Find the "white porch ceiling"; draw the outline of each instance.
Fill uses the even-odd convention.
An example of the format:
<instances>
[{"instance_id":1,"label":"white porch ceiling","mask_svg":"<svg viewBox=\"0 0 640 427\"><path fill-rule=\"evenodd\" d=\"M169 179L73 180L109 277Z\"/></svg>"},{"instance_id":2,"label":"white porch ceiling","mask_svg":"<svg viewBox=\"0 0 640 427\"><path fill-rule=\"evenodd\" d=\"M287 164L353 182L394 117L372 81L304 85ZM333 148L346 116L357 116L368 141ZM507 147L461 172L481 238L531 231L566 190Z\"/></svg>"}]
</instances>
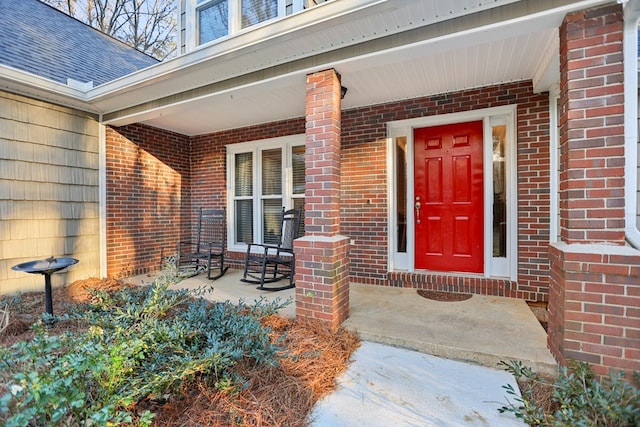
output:
<instances>
[{"instance_id":1,"label":"white porch ceiling","mask_svg":"<svg viewBox=\"0 0 640 427\"><path fill-rule=\"evenodd\" d=\"M557 33L554 28L494 42L472 44L452 50L437 52L418 46L388 57L376 56L345 61L333 65L342 76L342 84L349 89L341 105L344 109L449 92L453 91L527 79L533 79L549 49L556 49ZM126 122L135 121L187 135L195 135L289 118L300 117L305 114L305 72L299 72L258 84L238 88L171 105L143 114L137 114L125 119ZM554 73L559 81L559 71Z\"/></svg>"}]
</instances>

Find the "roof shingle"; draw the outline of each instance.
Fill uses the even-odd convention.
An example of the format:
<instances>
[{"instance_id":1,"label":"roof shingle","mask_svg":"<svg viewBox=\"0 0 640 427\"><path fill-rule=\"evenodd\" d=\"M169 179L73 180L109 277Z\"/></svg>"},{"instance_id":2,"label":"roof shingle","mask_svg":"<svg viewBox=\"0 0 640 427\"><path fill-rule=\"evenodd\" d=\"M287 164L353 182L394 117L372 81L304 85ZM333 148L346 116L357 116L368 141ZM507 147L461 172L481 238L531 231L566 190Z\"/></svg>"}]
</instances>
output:
<instances>
[{"instance_id":1,"label":"roof shingle","mask_svg":"<svg viewBox=\"0 0 640 427\"><path fill-rule=\"evenodd\" d=\"M93 81L94 87L160 62L159 61L37 0L0 0L0 63L27 72L65 84L68 77L81 82Z\"/></svg>"}]
</instances>

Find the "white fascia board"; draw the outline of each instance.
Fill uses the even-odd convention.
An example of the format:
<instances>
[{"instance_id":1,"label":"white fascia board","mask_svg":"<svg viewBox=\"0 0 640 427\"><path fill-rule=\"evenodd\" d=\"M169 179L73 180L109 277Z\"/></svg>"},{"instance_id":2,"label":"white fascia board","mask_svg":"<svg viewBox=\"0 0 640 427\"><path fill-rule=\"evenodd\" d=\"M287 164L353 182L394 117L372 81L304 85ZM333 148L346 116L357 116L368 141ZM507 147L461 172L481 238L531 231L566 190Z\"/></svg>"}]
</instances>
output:
<instances>
[{"instance_id":1,"label":"white fascia board","mask_svg":"<svg viewBox=\"0 0 640 427\"><path fill-rule=\"evenodd\" d=\"M64 84L11 67L0 64L0 88L12 92L69 107L92 113L99 113L99 111L87 101L86 92L74 88Z\"/></svg>"}]
</instances>

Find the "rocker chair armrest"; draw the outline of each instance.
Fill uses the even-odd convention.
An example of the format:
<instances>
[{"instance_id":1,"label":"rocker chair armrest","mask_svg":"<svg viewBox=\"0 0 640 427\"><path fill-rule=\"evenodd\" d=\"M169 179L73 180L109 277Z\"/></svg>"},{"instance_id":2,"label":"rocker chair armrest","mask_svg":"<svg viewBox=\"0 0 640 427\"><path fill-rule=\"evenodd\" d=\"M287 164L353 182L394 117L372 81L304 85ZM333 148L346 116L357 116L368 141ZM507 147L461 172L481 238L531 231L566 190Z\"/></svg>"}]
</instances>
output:
<instances>
[{"instance_id":1,"label":"rocker chair armrest","mask_svg":"<svg viewBox=\"0 0 640 427\"><path fill-rule=\"evenodd\" d=\"M278 246L266 244L252 243L247 243L247 255L249 255L252 253L252 249L253 247L262 248L262 251L266 257L269 253L269 250L276 251L278 250Z\"/></svg>"},{"instance_id":2,"label":"rocker chair armrest","mask_svg":"<svg viewBox=\"0 0 640 427\"><path fill-rule=\"evenodd\" d=\"M224 245L223 245L219 242L207 242L202 245L205 245L209 253L223 253L224 251Z\"/></svg>"}]
</instances>

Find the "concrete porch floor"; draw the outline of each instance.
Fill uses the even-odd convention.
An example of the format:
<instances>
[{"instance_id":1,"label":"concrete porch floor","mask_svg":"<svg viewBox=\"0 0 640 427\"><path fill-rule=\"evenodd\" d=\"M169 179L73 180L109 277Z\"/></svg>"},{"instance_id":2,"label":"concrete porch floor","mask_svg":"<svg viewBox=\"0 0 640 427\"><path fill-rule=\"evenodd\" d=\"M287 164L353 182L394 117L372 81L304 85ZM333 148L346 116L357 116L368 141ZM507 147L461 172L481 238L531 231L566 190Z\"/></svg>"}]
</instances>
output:
<instances>
[{"instance_id":1,"label":"concrete porch floor","mask_svg":"<svg viewBox=\"0 0 640 427\"><path fill-rule=\"evenodd\" d=\"M557 365L546 345L546 333L524 300L476 295L466 301L454 302L439 302L420 297L415 289L409 289L357 284L350 284L350 317L345 321L344 326L357 332L362 340L396 346L450 359L459 360L496 368L500 361L519 360L539 372L556 373ZM291 299L292 303L281 310L281 314L295 318L294 289L276 292L257 291L256 286L241 282L242 271L230 269L222 278L214 281L208 280L205 273L186 279L173 286L177 288L195 289L204 286L212 286L214 291L206 295L210 300L237 302L241 300L249 304L262 298L267 301ZM147 275L130 278L128 282L138 284L152 281L155 277Z\"/></svg>"}]
</instances>

